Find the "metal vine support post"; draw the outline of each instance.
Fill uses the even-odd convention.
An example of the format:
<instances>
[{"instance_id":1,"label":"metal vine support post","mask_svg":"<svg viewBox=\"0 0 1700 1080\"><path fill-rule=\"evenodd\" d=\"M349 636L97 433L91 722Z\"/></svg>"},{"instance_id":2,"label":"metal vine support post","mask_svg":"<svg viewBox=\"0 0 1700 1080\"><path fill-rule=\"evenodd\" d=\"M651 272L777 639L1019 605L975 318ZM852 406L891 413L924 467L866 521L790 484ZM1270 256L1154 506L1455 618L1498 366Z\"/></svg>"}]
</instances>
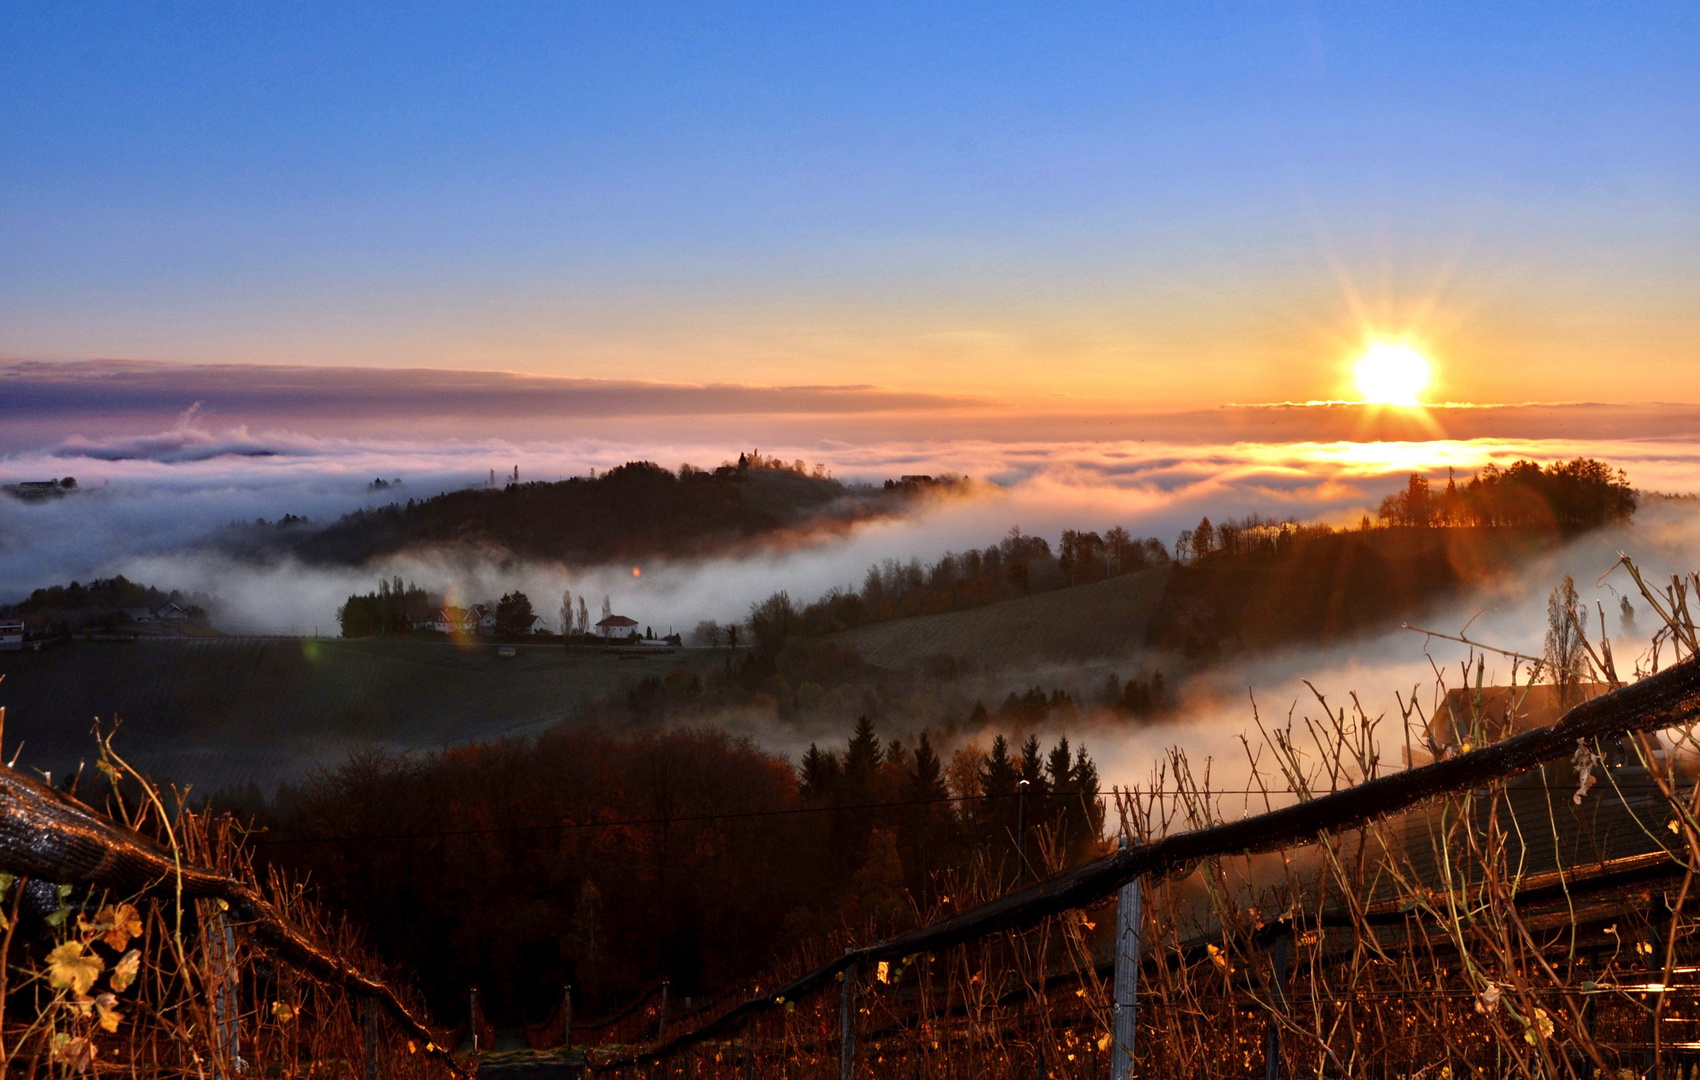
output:
<instances>
[{"instance_id":1,"label":"metal vine support post","mask_svg":"<svg viewBox=\"0 0 1700 1080\"><path fill-rule=\"evenodd\" d=\"M657 1040L665 1039L670 986L670 979L664 979L661 984Z\"/></svg>"},{"instance_id":2,"label":"metal vine support post","mask_svg":"<svg viewBox=\"0 0 1700 1080\"><path fill-rule=\"evenodd\" d=\"M1139 880L1135 879L1122 887L1118 893L1116 942L1114 963L1111 1065L1111 1080L1126 1080L1131 1075L1135 1044L1138 982L1141 949L1140 928L1142 913L1142 894ZM1119 851L1124 854L1128 849L1128 837L1120 837Z\"/></svg>"},{"instance_id":3,"label":"metal vine support post","mask_svg":"<svg viewBox=\"0 0 1700 1080\"><path fill-rule=\"evenodd\" d=\"M1556 722L1456 756L1381 777L1254 816L1163 837L1148 844L1129 847L947 919L850 952L828 964L657 1046L600 1064L607 1070L668 1057L691 1045L718 1037L757 1015L821 989L849 968L931 953L1001 933L1026 929L1044 920L1107 898L1146 875L1169 875L1211 857L1260 853L1311 843L1321 835L1360 827L1437 797L1470 790L1534 768L1543 762L1571 756L1579 745L1629 734L1674 728L1700 721L1700 660L1692 656L1666 669L1573 707Z\"/></svg>"},{"instance_id":4,"label":"metal vine support post","mask_svg":"<svg viewBox=\"0 0 1700 1080\"><path fill-rule=\"evenodd\" d=\"M213 989L214 1042L218 1055L214 1062L215 1075L221 1080L228 1080L242 1070L239 1029L234 994L238 982L235 937L227 915L208 902L199 906L207 913L206 950L212 970L209 974Z\"/></svg>"},{"instance_id":5,"label":"metal vine support post","mask_svg":"<svg viewBox=\"0 0 1700 1080\"><path fill-rule=\"evenodd\" d=\"M854 1071L856 1002L858 969L854 963L842 971L843 980L840 1013L841 1038L839 1068L839 1080L852 1080Z\"/></svg>"},{"instance_id":6,"label":"metal vine support post","mask_svg":"<svg viewBox=\"0 0 1700 1080\"><path fill-rule=\"evenodd\" d=\"M1017 809L1016 848L1018 859L1018 883L1024 885L1028 880L1028 869L1026 851L1026 798L1029 788L1029 781L1024 779L1017 783Z\"/></svg>"},{"instance_id":7,"label":"metal vine support post","mask_svg":"<svg viewBox=\"0 0 1700 1080\"><path fill-rule=\"evenodd\" d=\"M1272 955L1273 999L1277 1007L1284 1008L1286 1003L1286 981L1290 934L1284 932L1276 941ZM1280 1080L1281 1033L1279 1017L1269 1017L1265 1045L1265 1080Z\"/></svg>"},{"instance_id":8,"label":"metal vine support post","mask_svg":"<svg viewBox=\"0 0 1700 1080\"><path fill-rule=\"evenodd\" d=\"M378 1060L379 1034L377 1011L370 1001L362 1001L360 1011L363 1024L365 1063L365 1080L378 1080L379 1073Z\"/></svg>"}]
</instances>

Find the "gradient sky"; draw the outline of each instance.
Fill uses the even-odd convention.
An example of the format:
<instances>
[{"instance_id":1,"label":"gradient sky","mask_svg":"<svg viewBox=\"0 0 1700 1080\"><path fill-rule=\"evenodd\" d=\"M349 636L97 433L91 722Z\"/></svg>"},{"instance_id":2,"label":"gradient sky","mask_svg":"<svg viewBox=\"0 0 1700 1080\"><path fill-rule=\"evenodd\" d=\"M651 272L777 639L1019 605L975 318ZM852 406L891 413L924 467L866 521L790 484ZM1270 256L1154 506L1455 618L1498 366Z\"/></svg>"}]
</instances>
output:
<instances>
[{"instance_id":1,"label":"gradient sky","mask_svg":"<svg viewBox=\"0 0 1700 1080\"><path fill-rule=\"evenodd\" d=\"M453 368L692 383L863 384L908 392L987 395L1047 409L1168 408L1350 396L1343 371L1367 333L1412 334L1441 367L1431 398L1461 401L1700 401L1700 5L1672 4L1078 5L441 5L17 4L0 12L0 360L95 359Z\"/></svg>"}]
</instances>

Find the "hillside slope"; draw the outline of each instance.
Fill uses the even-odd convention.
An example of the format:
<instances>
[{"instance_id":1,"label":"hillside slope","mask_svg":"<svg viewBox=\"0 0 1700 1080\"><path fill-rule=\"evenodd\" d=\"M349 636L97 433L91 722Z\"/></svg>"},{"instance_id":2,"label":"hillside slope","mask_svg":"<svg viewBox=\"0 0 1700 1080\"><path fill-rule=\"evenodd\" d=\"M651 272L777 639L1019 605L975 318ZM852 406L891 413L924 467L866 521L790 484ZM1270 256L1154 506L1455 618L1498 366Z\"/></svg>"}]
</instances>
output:
<instances>
[{"instance_id":1,"label":"hillside slope","mask_svg":"<svg viewBox=\"0 0 1700 1080\"><path fill-rule=\"evenodd\" d=\"M1390 627L1470 588L1483 586L1502 574L1554 549L1572 535L1543 527L1471 527L1425 528L1394 527L1362 531L1341 532L1313 539L1286 555L1214 556L1175 569L1149 633L1148 644L1202 658L1311 641L1331 640Z\"/></svg>"},{"instance_id":2,"label":"hillside slope","mask_svg":"<svg viewBox=\"0 0 1700 1080\"><path fill-rule=\"evenodd\" d=\"M1076 587L998 602L973 609L880 622L825 636L857 649L868 662L884 667L900 668L938 653L968 659L983 667L1001 667L1037 660L1102 658L1144 646L1151 622L1164 595L1171 569L1159 567Z\"/></svg>"},{"instance_id":3,"label":"hillside slope","mask_svg":"<svg viewBox=\"0 0 1700 1080\"><path fill-rule=\"evenodd\" d=\"M683 469L677 474L648 462L634 462L592 478L578 477L555 482L511 483L501 488L472 488L355 512L322 526L289 515L280 521L233 525L216 540L220 548L239 557L270 559L286 555L314 564L352 565L407 549L467 547L495 554L577 562L598 562L650 556L690 557L846 529L860 521L903 513L923 491L913 484L883 488L844 485L837 480L784 468L721 469L713 473Z\"/></svg>"},{"instance_id":4,"label":"hillside slope","mask_svg":"<svg viewBox=\"0 0 1700 1080\"><path fill-rule=\"evenodd\" d=\"M92 756L92 719L124 722L117 746L133 763L178 780L193 780L201 791L251 780L265 785L363 744L401 748L434 747L481 739L562 720L576 705L650 676L683 667L704 671L723 662L725 653L694 649L640 660L618 660L593 651L568 652L557 646L520 646L513 658L499 658L494 647L393 639L142 639L132 643L77 643L39 653L0 654L0 705L6 706L4 753L8 758L22 745L20 764L60 774Z\"/></svg>"}]
</instances>

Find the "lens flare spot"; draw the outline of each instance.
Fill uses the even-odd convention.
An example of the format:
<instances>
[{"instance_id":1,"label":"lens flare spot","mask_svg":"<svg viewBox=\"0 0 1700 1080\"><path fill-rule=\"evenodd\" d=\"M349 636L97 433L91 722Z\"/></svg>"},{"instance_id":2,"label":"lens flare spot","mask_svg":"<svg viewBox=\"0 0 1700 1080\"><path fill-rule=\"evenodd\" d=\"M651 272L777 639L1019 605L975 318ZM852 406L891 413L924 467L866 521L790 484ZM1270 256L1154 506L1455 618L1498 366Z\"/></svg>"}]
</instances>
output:
<instances>
[{"instance_id":1,"label":"lens flare spot","mask_svg":"<svg viewBox=\"0 0 1700 1080\"><path fill-rule=\"evenodd\" d=\"M633 577L637 578L641 577L641 569L637 567L633 567L631 572Z\"/></svg>"},{"instance_id":2,"label":"lens flare spot","mask_svg":"<svg viewBox=\"0 0 1700 1080\"><path fill-rule=\"evenodd\" d=\"M1359 390L1367 403L1415 407L1421 404L1420 395L1431 379L1430 363L1414 349L1400 344L1375 343L1370 346L1356 364L1355 374Z\"/></svg>"}]
</instances>

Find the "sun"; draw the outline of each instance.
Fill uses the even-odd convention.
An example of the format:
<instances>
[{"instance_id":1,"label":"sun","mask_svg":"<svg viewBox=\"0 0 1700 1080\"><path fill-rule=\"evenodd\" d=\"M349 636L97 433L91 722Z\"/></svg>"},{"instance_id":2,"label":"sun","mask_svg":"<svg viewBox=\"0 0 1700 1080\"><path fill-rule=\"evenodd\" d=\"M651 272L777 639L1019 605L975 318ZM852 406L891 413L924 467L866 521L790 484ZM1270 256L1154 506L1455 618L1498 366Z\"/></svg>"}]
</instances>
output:
<instances>
[{"instance_id":1,"label":"sun","mask_svg":"<svg viewBox=\"0 0 1700 1080\"><path fill-rule=\"evenodd\" d=\"M1419 353L1406 345L1374 343L1356 363L1355 374L1359 390L1367 403L1403 406L1417 406L1421 404L1419 396L1429 383L1431 376L1430 363Z\"/></svg>"}]
</instances>

